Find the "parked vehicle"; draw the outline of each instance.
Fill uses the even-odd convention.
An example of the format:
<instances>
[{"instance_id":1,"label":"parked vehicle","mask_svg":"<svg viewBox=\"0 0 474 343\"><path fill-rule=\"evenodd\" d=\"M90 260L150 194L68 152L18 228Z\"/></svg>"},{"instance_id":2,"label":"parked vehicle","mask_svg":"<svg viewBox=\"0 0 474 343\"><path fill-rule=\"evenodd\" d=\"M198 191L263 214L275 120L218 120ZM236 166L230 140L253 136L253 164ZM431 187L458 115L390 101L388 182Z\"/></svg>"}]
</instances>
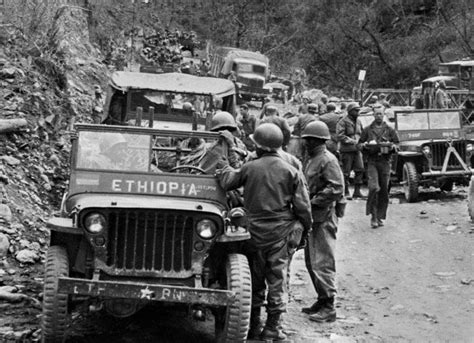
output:
<instances>
[{"instance_id":1,"label":"parked vehicle","mask_svg":"<svg viewBox=\"0 0 474 343\"><path fill-rule=\"evenodd\" d=\"M448 110L413 110L395 111L395 127L398 133L400 140L399 150L393 165L393 173L396 179L403 184L406 199L410 202L418 201L419 187L434 186L446 191L452 190L454 183L461 185L468 185L472 174L473 152L473 141L466 138L466 134L462 124L462 114L457 108Z\"/></svg>"},{"instance_id":2,"label":"parked vehicle","mask_svg":"<svg viewBox=\"0 0 474 343\"><path fill-rule=\"evenodd\" d=\"M197 318L204 316L203 306L210 308L215 316L217 341L222 342L245 341L249 325L251 302L251 278L247 258L239 252L241 243L251 237L243 226L245 211L231 210L226 194L215 177L192 165L182 163L203 145L215 141L220 135L210 132L159 130L145 127L80 124L76 126L76 137L73 141L71 153L71 172L68 190L64 196L59 217L52 217L47 224L51 232L44 277L43 314L41 320L42 333L44 342L56 342L65 340L70 304L86 300L97 308L103 307L111 315L122 318L130 316L143 307L164 303L190 311Z\"/></svg>"},{"instance_id":3,"label":"parked vehicle","mask_svg":"<svg viewBox=\"0 0 474 343\"><path fill-rule=\"evenodd\" d=\"M163 129L182 130L204 130L210 128L211 114L218 110L223 110L235 115L236 99L236 92L235 85L231 81L209 77L202 77L179 73L167 73L157 74L119 71L113 74L109 82L102 123L116 125L135 124L137 121L151 127Z\"/></svg>"},{"instance_id":4,"label":"parked vehicle","mask_svg":"<svg viewBox=\"0 0 474 343\"><path fill-rule=\"evenodd\" d=\"M211 50L209 58L211 65L211 74L216 77L230 79L235 82L238 88L238 92L239 98L248 101L252 100L263 101L264 98L270 95L270 90L263 88L269 73L269 58L260 53L231 47L218 47Z\"/></svg>"}]
</instances>

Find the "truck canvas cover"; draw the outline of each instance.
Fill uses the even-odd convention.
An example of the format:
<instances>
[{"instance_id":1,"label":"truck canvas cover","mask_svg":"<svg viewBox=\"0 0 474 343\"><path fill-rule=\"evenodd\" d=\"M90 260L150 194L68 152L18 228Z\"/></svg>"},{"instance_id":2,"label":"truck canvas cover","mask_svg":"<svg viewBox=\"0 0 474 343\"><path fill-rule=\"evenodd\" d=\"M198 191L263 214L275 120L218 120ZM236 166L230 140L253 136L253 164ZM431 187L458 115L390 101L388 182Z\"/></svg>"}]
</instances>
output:
<instances>
[{"instance_id":1,"label":"truck canvas cover","mask_svg":"<svg viewBox=\"0 0 474 343\"><path fill-rule=\"evenodd\" d=\"M222 97L228 96L235 93L235 86L230 80L206 77L199 77L187 74L177 73L154 74L133 72L124 72L118 71L113 74L110 81L112 87L125 92L131 89L146 89L159 91L163 91L192 94L207 94Z\"/></svg>"}]
</instances>

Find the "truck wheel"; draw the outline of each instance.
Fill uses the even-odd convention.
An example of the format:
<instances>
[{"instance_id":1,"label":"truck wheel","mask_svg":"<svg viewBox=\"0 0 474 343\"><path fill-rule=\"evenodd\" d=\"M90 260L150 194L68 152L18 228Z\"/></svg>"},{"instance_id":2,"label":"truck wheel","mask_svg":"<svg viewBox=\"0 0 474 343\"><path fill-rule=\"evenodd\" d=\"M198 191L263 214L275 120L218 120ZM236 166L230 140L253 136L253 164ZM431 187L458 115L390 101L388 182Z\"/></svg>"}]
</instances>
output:
<instances>
[{"instance_id":1,"label":"truck wheel","mask_svg":"<svg viewBox=\"0 0 474 343\"><path fill-rule=\"evenodd\" d=\"M53 342L63 342L65 338L68 310L68 294L58 294L58 278L62 276L69 276L69 263L66 250L60 246L52 246L48 249L45 270L44 289L43 308L43 312L41 324L42 332L42 342L48 343Z\"/></svg>"},{"instance_id":2,"label":"truck wheel","mask_svg":"<svg viewBox=\"0 0 474 343\"><path fill-rule=\"evenodd\" d=\"M468 211L471 221L474 221L474 176L472 176L470 181L468 191Z\"/></svg>"},{"instance_id":3,"label":"truck wheel","mask_svg":"<svg viewBox=\"0 0 474 343\"><path fill-rule=\"evenodd\" d=\"M405 162L403 166L403 180L405 197L408 202L416 202L418 198L418 186L419 182L418 180L418 176L414 162Z\"/></svg>"},{"instance_id":4,"label":"truck wheel","mask_svg":"<svg viewBox=\"0 0 474 343\"><path fill-rule=\"evenodd\" d=\"M223 311L218 311L215 318L216 326L216 334L217 342L240 342L245 341L248 333L250 323L251 301L252 290L250 270L247 259L243 254L230 254L227 261L226 268L227 285L226 289L236 292L236 297L232 303Z\"/></svg>"}]
</instances>

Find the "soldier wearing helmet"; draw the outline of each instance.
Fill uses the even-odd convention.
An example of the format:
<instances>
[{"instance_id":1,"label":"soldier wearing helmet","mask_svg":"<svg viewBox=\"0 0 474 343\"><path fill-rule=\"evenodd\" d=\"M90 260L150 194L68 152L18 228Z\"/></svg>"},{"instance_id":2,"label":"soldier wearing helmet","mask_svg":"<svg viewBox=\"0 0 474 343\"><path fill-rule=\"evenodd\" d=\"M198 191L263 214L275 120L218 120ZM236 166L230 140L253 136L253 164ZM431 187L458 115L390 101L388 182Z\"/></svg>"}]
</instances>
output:
<instances>
[{"instance_id":1,"label":"soldier wearing helmet","mask_svg":"<svg viewBox=\"0 0 474 343\"><path fill-rule=\"evenodd\" d=\"M279 127L283 134L283 142L282 147L285 148L288 144L291 137L291 130L289 125L285 118L279 116L278 109L273 105L268 105L265 110L263 118L260 123L273 123Z\"/></svg>"},{"instance_id":2,"label":"soldier wearing helmet","mask_svg":"<svg viewBox=\"0 0 474 343\"><path fill-rule=\"evenodd\" d=\"M286 290L286 279L289 255L300 242L300 237L303 230L310 230L312 220L308 193L303 174L282 159L277 152L281 147L283 140L283 134L276 124L264 123L257 127L252 137L256 145L257 158L246 163L238 170L226 166L217 172L220 183L225 190L231 190L244 186L244 206L249 218L249 229L251 237L247 244L246 248L251 267L252 277L252 301L251 324L249 335L249 339L273 340L282 340L286 337L282 331L280 325L281 314L286 310L285 294ZM261 308L267 299L267 318L265 326L262 331L261 316ZM268 295L264 295L268 286Z\"/></svg>"},{"instance_id":3,"label":"soldier wearing helmet","mask_svg":"<svg viewBox=\"0 0 474 343\"><path fill-rule=\"evenodd\" d=\"M355 102L350 102L347 107L347 115L342 118L338 123L336 128L337 134L337 138L340 143L341 162L345 180L345 188L346 196L349 196L349 177L352 170L354 170L355 175L354 182L354 187L353 198L362 198L363 196L360 190L362 183L362 177L364 169L364 166L362 154L357 144L362 132L362 124L358 118L360 109L360 106Z\"/></svg>"},{"instance_id":4,"label":"soldier wearing helmet","mask_svg":"<svg viewBox=\"0 0 474 343\"><path fill-rule=\"evenodd\" d=\"M339 152L337 136L337 124L341 118L341 115L335 112L336 110L336 105L332 102L327 104L327 112L318 118L327 125L330 133L331 138L326 143L328 150L332 153L337 157L339 157Z\"/></svg>"},{"instance_id":5,"label":"soldier wearing helmet","mask_svg":"<svg viewBox=\"0 0 474 343\"><path fill-rule=\"evenodd\" d=\"M304 173L308 182L313 220L313 229L308 237L308 243L305 249L305 258L306 266L317 294L317 301L310 306L302 309L304 313L310 314L310 319L317 322L332 322L336 320L336 311L334 305L334 298L336 294L335 275L335 252L337 225L337 216L342 217L343 211L344 178L337 159L326 147L326 141L331 138L327 125L321 121L315 121L308 124L302 134L309 158L304 168Z\"/></svg>"},{"instance_id":6,"label":"soldier wearing helmet","mask_svg":"<svg viewBox=\"0 0 474 343\"><path fill-rule=\"evenodd\" d=\"M320 115L325 114L327 111L328 98L327 95L323 94L321 97L320 102L318 105L318 111Z\"/></svg>"},{"instance_id":7,"label":"soldier wearing helmet","mask_svg":"<svg viewBox=\"0 0 474 343\"><path fill-rule=\"evenodd\" d=\"M220 160L224 157L232 167L236 168L240 167L247 154L246 148L243 142L239 139L240 133L236 122L233 116L229 112L221 111L214 114L212 118L210 131L219 132L221 136L219 139L208 147L206 152L200 162L198 166L211 175L214 173Z\"/></svg>"},{"instance_id":8,"label":"soldier wearing helmet","mask_svg":"<svg viewBox=\"0 0 474 343\"><path fill-rule=\"evenodd\" d=\"M300 115L300 116L293 129L293 135L297 136L301 136L301 134L306 127L309 123L319 119L318 111L318 107L316 104L310 103L309 103L307 109L309 111L305 114Z\"/></svg>"}]
</instances>

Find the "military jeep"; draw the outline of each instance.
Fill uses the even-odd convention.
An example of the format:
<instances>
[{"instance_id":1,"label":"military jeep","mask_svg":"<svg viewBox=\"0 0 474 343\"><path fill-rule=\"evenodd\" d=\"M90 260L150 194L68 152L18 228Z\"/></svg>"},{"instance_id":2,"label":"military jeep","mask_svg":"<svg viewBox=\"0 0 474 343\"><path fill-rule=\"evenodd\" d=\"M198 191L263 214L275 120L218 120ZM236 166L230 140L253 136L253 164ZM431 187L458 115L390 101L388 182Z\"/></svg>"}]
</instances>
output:
<instances>
[{"instance_id":1,"label":"military jeep","mask_svg":"<svg viewBox=\"0 0 474 343\"><path fill-rule=\"evenodd\" d=\"M401 181L407 201L416 202L418 198L420 186L426 187L434 186L446 191L452 190L454 183L461 185L468 185L472 172L471 168L472 164L473 141L467 139L461 120L462 113L458 110L452 109L448 110L404 110L395 112L395 127L398 133L400 140L399 150L393 164L393 173L397 181Z\"/></svg>"},{"instance_id":2,"label":"military jeep","mask_svg":"<svg viewBox=\"0 0 474 343\"><path fill-rule=\"evenodd\" d=\"M130 316L143 307L161 302L185 309L196 316L212 312L215 317L217 341L245 341L249 325L251 302L251 279L248 262L245 256L239 253L242 243L251 237L245 227L244 212L230 209L226 195L215 177L186 162L202 152L202 147L218 139L218 133L199 131L174 131L132 126L78 124L72 146L70 183L62 202L59 216L51 218L47 224L51 234L45 269L42 325L43 341L48 342L64 341L71 305L84 298L95 308L103 307L109 314L118 317ZM211 311L202 310L203 305Z\"/></svg>"}]
</instances>

